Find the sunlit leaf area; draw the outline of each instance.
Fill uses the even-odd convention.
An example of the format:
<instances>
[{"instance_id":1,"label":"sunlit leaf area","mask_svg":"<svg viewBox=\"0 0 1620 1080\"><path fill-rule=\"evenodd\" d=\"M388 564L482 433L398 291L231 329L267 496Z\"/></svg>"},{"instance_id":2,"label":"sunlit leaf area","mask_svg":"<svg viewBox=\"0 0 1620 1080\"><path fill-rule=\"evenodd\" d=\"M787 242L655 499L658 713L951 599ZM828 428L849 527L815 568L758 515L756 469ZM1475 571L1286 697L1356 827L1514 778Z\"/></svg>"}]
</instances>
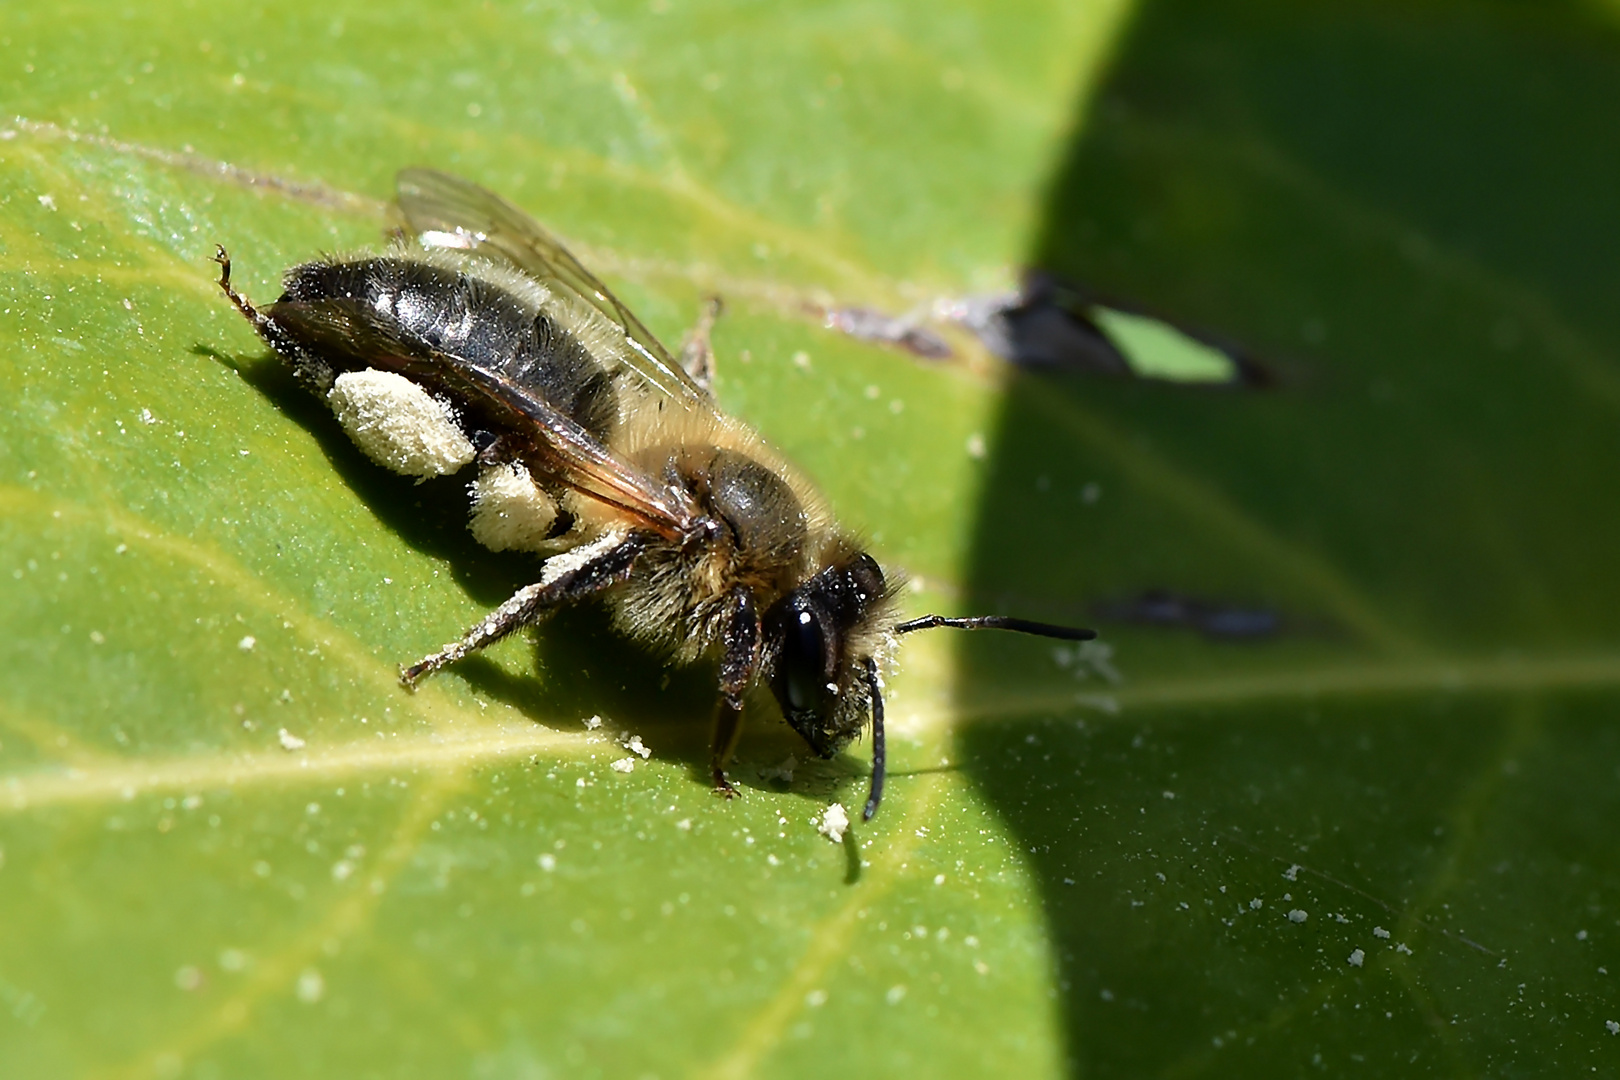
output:
<instances>
[{"instance_id":1,"label":"sunlit leaf area","mask_svg":"<svg viewBox=\"0 0 1620 1080\"><path fill-rule=\"evenodd\" d=\"M1620 7L1592 2L1170 0L983 3L329 3L117 5L11 5L0 20L0 1067L6 1078L1620 1076L1620 271ZM758 697L730 771L741 798L716 799L707 776L715 667L669 668L585 604L405 692L398 667L438 648L540 573L534 555L488 553L469 537L461 480L410 481L370 464L228 304L210 257L225 244L245 294L269 302L292 263L384 244L396 170L446 169L498 191L551 227L673 348L716 294L717 397L806 471L894 577L906 616L995 612L1098 629L1095 643L943 630L906 637L887 676L890 780L882 812L835 843L817 825L866 799L871 740L823 761ZM1044 345L1102 333L1121 363L1031 361L962 311L1005 311L1034 270L1087 299L1083 308L1025 311Z\"/></svg>"}]
</instances>

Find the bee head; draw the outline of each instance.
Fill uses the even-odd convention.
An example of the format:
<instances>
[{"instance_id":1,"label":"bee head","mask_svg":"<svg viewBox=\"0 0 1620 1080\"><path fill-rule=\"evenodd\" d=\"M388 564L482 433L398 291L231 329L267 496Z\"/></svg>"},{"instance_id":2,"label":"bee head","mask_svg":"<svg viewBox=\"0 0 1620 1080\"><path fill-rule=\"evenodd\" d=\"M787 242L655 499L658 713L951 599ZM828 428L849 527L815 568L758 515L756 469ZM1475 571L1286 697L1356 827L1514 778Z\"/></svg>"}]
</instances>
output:
<instances>
[{"instance_id":1,"label":"bee head","mask_svg":"<svg viewBox=\"0 0 1620 1080\"><path fill-rule=\"evenodd\" d=\"M868 717L871 703L868 667L884 640L891 592L876 561L862 551L819 572L776 603L766 614L764 635L768 656L769 684L785 717L818 754L831 758L861 731Z\"/></svg>"}]
</instances>

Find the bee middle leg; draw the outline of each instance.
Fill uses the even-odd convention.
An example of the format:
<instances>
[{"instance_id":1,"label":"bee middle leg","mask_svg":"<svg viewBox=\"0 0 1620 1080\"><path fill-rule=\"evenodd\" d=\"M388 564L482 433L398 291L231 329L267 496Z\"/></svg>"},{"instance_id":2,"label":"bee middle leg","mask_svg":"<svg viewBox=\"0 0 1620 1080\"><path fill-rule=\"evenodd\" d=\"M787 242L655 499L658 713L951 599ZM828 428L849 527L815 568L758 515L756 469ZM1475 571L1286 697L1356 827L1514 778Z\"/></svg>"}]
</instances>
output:
<instances>
[{"instance_id":1,"label":"bee middle leg","mask_svg":"<svg viewBox=\"0 0 1620 1080\"><path fill-rule=\"evenodd\" d=\"M716 718L711 753L711 771L716 794L730 798L740 794L725 776L725 767L734 749L740 733L744 696L759 674L763 637L760 617L751 591L743 587L732 590L730 598L731 608L724 635L720 672L721 699Z\"/></svg>"},{"instance_id":2,"label":"bee middle leg","mask_svg":"<svg viewBox=\"0 0 1620 1080\"><path fill-rule=\"evenodd\" d=\"M544 565L541 581L521 589L463 635L460 640L401 670L401 683L411 689L423 677L501 639L524 626L540 621L558 608L577 601L625 580L647 545L646 537L633 534L611 536L554 557Z\"/></svg>"}]
</instances>

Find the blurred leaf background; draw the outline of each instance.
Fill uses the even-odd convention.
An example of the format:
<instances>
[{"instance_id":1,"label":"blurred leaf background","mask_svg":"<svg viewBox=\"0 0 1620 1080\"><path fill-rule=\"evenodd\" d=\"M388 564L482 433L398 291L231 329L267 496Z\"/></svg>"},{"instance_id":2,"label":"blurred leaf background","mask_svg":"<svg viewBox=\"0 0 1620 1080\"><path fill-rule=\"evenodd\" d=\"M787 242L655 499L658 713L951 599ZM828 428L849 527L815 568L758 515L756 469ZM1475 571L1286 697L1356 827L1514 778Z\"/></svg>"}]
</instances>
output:
<instances>
[{"instance_id":1,"label":"blurred leaf background","mask_svg":"<svg viewBox=\"0 0 1620 1080\"><path fill-rule=\"evenodd\" d=\"M897 1075L1620 1075L1620 865L1611 836L1620 801L1617 499L1620 14L1610 3L1209 3L959 4L311 5L179 5L10 9L0 30L0 425L0 1072L12 1077ZM456 170L510 196L564 235L672 342L712 291L730 303L717 334L723 402L800 460L885 563L912 575L912 610L991 610L1099 624L1105 649L943 634L907 641L894 684L891 801L841 846L814 831L823 807L863 797L867 747L819 764L762 709L738 754L745 799L720 804L702 780L713 674L664 671L581 610L405 696L394 666L433 648L534 575L532 561L483 555L465 535L457 486L379 476L282 374L212 285L211 244L227 243L249 295L272 297L279 270L316 252L376 243L395 169L413 163ZM955 359L933 363L832 333L817 312L831 302L901 313L1009 287L1032 264L1247 347L1275 377L1265 390L1011 370L959 334ZM619 773L632 733L654 753Z\"/></svg>"}]
</instances>

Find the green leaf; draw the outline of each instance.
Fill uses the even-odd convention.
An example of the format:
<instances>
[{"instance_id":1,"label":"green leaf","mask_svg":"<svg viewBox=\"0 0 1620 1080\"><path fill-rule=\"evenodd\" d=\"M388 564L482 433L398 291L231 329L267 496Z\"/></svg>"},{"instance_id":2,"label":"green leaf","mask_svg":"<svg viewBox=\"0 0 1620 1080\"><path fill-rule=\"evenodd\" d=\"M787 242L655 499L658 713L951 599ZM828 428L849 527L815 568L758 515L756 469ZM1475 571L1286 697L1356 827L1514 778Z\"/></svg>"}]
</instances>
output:
<instances>
[{"instance_id":1,"label":"green leaf","mask_svg":"<svg viewBox=\"0 0 1620 1080\"><path fill-rule=\"evenodd\" d=\"M1613 567L1620 330L1613 317L1618 35L1598 6L1263 4L797 6L308 6L79 7L11 12L0 32L0 269L0 635L0 1074L21 1076L456 1075L1293 1075L1307 1071L1617 1074L1620 871L1609 834L1620 807L1620 575ZM891 685L891 784L883 813L836 846L815 829L825 807L864 798L869 747L819 763L765 707L752 717L733 771L745 797L716 801L705 780L713 671L667 671L582 609L404 693L395 675L534 577L535 562L477 548L454 480L415 485L370 466L259 344L214 286L213 243L228 245L249 296L273 298L280 270L319 251L377 244L395 169L445 167L499 190L561 233L671 343L717 291L721 400L816 476L843 519L913 583L906 607L1099 622L1102 648L998 635L908 637ZM1252 352L1273 378L1262 390L1013 371L952 329L953 360L927 363L823 328L829 303L901 313L1008 286L1029 261Z\"/></svg>"}]
</instances>

